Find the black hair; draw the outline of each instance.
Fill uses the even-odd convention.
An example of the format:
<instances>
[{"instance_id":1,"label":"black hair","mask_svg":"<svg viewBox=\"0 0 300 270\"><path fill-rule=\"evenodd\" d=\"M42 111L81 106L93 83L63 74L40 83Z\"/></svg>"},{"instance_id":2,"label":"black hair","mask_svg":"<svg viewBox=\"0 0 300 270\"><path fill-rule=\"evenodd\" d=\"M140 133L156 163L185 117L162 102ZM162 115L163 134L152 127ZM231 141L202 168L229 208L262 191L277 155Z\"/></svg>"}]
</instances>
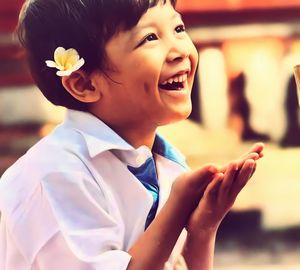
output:
<instances>
[{"instance_id":1,"label":"black hair","mask_svg":"<svg viewBox=\"0 0 300 270\"><path fill-rule=\"evenodd\" d=\"M77 110L88 111L88 104L77 100L63 88L61 80L56 74L56 69L46 67L45 61L53 59L54 52L57 47L72 48L76 49L81 57L85 58L85 63L81 70L90 72L96 69L105 70L107 61L106 62L105 46L108 40L114 36L119 30L128 30L135 26L143 14L150 8L155 6L160 3L164 4L168 1L175 7L177 0L27 0L23 6L20 14L18 28L17 28L19 40L26 51L30 70L33 78L36 84L48 100L54 104Z\"/></svg>"}]
</instances>

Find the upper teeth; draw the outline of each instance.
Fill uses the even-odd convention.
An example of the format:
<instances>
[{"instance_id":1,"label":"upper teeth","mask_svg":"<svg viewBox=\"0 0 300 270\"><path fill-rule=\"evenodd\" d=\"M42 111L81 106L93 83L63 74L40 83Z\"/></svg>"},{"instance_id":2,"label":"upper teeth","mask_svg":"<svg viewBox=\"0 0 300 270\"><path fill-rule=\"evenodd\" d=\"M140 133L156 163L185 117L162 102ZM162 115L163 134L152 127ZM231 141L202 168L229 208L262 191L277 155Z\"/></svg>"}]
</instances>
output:
<instances>
[{"instance_id":1,"label":"upper teeth","mask_svg":"<svg viewBox=\"0 0 300 270\"><path fill-rule=\"evenodd\" d=\"M184 75L179 75L174 77L167 80L160 84L164 85L168 83L170 84L174 82L180 82L180 83L184 82L187 78L187 74L182 74Z\"/></svg>"}]
</instances>

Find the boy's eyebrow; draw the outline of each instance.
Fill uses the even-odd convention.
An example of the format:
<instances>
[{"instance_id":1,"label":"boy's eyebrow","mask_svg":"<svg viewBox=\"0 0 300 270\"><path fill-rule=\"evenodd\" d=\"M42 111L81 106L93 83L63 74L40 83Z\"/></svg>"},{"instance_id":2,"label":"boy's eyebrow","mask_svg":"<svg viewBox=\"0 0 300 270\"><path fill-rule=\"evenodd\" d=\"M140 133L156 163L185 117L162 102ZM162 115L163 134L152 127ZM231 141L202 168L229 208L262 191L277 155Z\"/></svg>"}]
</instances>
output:
<instances>
[{"instance_id":1,"label":"boy's eyebrow","mask_svg":"<svg viewBox=\"0 0 300 270\"><path fill-rule=\"evenodd\" d=\"M157 25L157 21L152 21L148 23L147 22L143 24L137 24L133 29L132 36L133 34L133 36L137 34L139 30L150 27L155 27ZM182 15L180 13L176 12L170 17L170 19L171 21L180 18L178 19L182 20Z\"/></svg>"},{"instance_id":2,"label":"boy's eyebrow","mask_svg":"<svg viewBox=\"0 0 300 270\"><path fill-rule=\"evenodd\" d=\"M179 17L179 19L183 20L182 19L182 15L179 13L177 12L176 11L172 17L172 19L175 19Z\"/></svg>"}]
</instances>

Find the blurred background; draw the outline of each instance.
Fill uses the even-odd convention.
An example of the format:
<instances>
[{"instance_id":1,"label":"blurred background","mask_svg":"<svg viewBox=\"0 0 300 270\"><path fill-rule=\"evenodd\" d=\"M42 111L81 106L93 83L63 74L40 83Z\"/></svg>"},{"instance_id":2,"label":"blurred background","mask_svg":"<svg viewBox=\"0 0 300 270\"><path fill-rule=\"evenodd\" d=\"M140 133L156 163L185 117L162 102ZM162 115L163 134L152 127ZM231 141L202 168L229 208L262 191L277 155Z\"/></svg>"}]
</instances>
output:
<instances>
[{"instance_id":1,"label":"blurred background","mask_svg":"<svg viewBox=\"0 0 300 270\"><path fill-rule=\"evenodd\" d=\"M255 174L245 190L241 193L233 209L225 219L219 231L217 242L215 269L219 270L300 269L300 171L298 170L300 154L300 130L297 92L293 74L293 66L300 63L300 0L178 0L178 10L182 13L187 29L199 52L199 64L192 95L193 111L188 120L160 128L160 132L179 148L186 156L190 167L196 168L206 163L223 164L238 157L250 148L253 142L261 141L266 144L265 156L259 163ZM64 109L50 105L34 86L24 59L24 55L13 33L23 0L1 0L0 7L0 175L33 144L48 133L64 117Z\"/></svg>"}]
</instances>

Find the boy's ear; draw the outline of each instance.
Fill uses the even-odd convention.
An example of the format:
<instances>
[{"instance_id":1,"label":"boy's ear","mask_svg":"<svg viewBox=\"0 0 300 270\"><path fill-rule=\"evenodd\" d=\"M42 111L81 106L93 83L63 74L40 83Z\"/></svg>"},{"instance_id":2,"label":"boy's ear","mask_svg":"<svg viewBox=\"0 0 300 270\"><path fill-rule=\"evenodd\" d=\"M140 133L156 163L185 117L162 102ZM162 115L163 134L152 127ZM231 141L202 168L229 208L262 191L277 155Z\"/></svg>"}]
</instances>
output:
<instances>
[{"instance_id":1,"label":"boy's ear","mask_svg":"<svg viewBox=\"0 0 300 270\"><path fill-rule=\"evenodd\" d=\"M99 74L96 74L92 73L88 75L87 73L81 70L74 71L71 75L62 77L62 83L65 89L76 99L82 102L89 103L95 102L98 101L101 97L101 90L98 83L95 80L99 79Z\"/></svg>"}]
</instances>

